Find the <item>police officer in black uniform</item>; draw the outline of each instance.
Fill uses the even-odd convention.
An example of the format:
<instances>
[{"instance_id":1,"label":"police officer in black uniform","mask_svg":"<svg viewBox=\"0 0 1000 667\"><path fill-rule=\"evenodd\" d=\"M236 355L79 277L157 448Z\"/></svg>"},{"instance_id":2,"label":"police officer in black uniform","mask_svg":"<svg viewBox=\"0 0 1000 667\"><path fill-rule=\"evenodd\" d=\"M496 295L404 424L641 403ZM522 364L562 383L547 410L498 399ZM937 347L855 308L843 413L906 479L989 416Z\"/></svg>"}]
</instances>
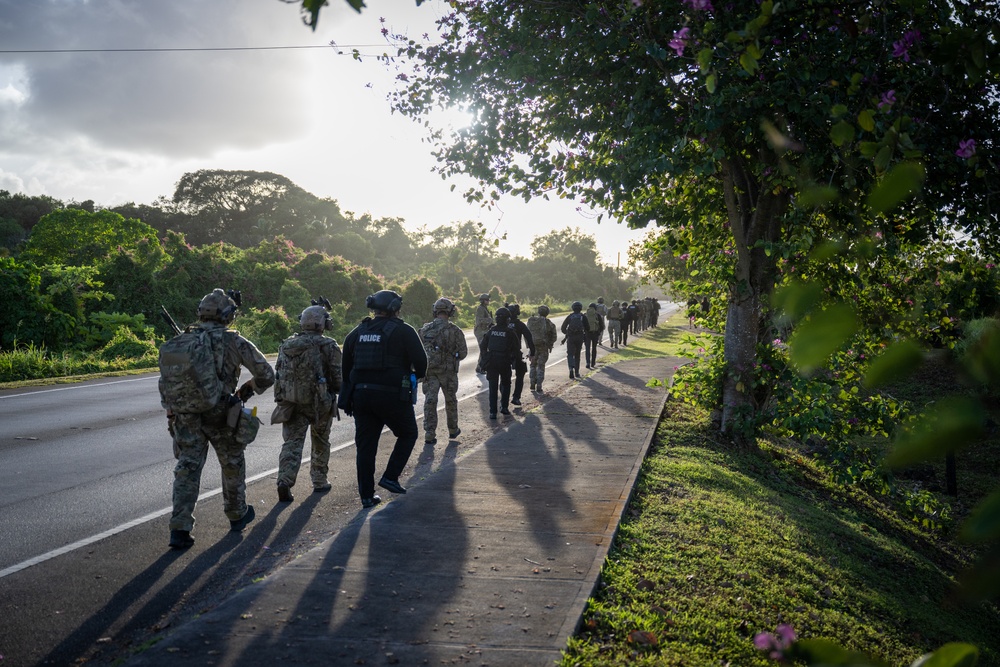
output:
<instances>
[{"instance_id":1,"label":"police officer in black uniform","mask_svg":"<svg viewBox=\"0 0 1000 667\"><path fill-rule=\"evenodd\" d=\"M498 395L499 399L500 413L506 415L511 414L508 407L510 394L512 365L515 357L520 358L520 350L515 332L510 326L510 311L505 307L501 307L494 313L495 323L484 335L480 342L483 353L489 390L489 419L497 419Z\"/></svg>"},{"instance_id":2,"label":"police officer in black uniform","mask_svg":"<svg viewBox=\"0 0 1000 667\"><path fill-rule=\"evenodd\" d=\"M510 401L512 405L521 405L520 399L524 384L524 378L528 371L528 366L522 357L521 344L522 337L529 350L529 359L535 355L535 347L532 336L525 323L518 319L520 314L520 305L515 303L505 305L510 315L509 328L514 331L517 341L517 350L512 361L514 376L513 394Z\"/></svg>"},{"instance_id":3,"label":"police officer in black uniform","mask_svg":"<svg viewBox=\"0 0 1000 667\"><path fill-rule=\"evenodd\" d=\"M388 427L396 438L394 448L378 485L394 493L407 492L399 483L399 477L408 461L418 436L413 399L416 390L415 383L425 376L427 365L426 353L417 332L398 317L403 298L392 290L381 290L366 298L366 307L373 312L373 317L366 318L346 337L343 348L343 375L346 385L337 405L355 419L356 462L359 494L364 508L376 506L382 500L374 492L374 478L379 437L384 427Z\"/></svg>"}]
</instances>

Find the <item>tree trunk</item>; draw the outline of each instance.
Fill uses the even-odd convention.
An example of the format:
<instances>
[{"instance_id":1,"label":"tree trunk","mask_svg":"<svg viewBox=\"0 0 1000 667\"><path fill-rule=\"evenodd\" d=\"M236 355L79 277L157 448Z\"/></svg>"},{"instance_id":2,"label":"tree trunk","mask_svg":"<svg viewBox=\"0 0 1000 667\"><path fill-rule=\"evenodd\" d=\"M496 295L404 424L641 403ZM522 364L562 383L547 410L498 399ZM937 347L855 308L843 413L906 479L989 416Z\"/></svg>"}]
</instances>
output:
<instances>
[{"instance_id":1,"label":"tree trunk","mask_svg":"<svg viewBox=\"0 0 1000 667\"><path fill-rule=\"evenodd\" d=\"M757 408L752 399L752 391L756 362L756 346L766 332L769 319L770 297L773 291L778 253L771 253L759 243L772 244L779 238L782 217L787 209L788 197L784 189L762 186L743 160L725 160L722 165L724 192L729 220L737 251L737 264L734 281L730 288L724 344L726 367L722 389L722 430L741 446L753 445Z\"/></svg>"}]
</instances>

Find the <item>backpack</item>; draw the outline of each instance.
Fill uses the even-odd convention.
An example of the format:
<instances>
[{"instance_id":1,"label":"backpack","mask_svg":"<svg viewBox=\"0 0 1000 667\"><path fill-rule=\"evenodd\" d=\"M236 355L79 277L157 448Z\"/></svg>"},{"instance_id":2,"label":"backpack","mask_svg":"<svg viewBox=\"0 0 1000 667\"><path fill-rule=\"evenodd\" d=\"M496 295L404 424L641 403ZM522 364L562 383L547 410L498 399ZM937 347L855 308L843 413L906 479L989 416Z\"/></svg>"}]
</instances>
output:
<instances>
[{"instance_id":1,"label":"backpack","mask_svg":"<svg viewBox=\"0 0 1000 667\"><path fill-rule=\"evenodd\" d=\"M583 317L582 313L574 312L567 316L566 322L567 322L566 334L575 336L584 334L584 330Z\"/></svg>"},{"instance_id":2,"label":"backpack","mask_svg":"<svg viewBox=\"0 0 1000 667\"><path fill-rule=\"evenodd\" d=\"M194 326L160 345L159 354L159 365L160 373L159 386L162 406L174 413L203 413L215 407L226 392L214 349L211 334L203 329Z\"/></svg>"},{"instance_id":3,"label":"backpack","mask_svg":"<svg viewBox=\"0 0 1000 667\"><path fill-rule=\"evenodd\" d=\"M326 377L324 372L320 350L324 337L297 334L284 341L280 347L275 366L275 374L274 397L276 402L288 402L300 405L312 406L322 379L325 384Z\"/></svg>"},{"instance_id":4,"label":"backpack","mask_svg":"<svg viewBox=\"0 0 1000 667\"><path fill-rule=\"evenodd\" d=\"M600 330L600 323L597 312L595 308L588 308L587 315L588 320L588 324L590 332L596 332Z\"/></svg>"},{"instance_id":5,"label":"backpack","mask_svg":"<svg viewBox=\"0 0 1000 667\"><path fill-rule=\"evenodd\" d=\"M526 325L532 337L533 342L537 348L546 348L550 345L549 334L546 327L547 319L539 315L533 315L527 320Z\"/></svg>"}]
</instances>

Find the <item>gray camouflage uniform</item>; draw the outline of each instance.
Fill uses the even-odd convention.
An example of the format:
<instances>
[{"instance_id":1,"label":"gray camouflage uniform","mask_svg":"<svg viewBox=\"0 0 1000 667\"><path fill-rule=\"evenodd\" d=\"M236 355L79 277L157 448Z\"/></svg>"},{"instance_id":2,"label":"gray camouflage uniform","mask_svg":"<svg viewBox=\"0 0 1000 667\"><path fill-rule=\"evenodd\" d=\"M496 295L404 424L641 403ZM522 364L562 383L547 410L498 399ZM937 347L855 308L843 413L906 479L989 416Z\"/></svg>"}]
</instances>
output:
<instances>
[{"instance_id":1,"label":"gray camouflage uniform","mask_svg":"<svg viewBox=\"0 0 1000 667\"><path fill-rule=\"evenodd\" d=\"M438 421L437 408L439 389L444 395L447 425L450 437L455 437L459 431L458 418L458 402L457 398L459 362L467 357L468 350L464 332L458 326L444 318L438 317L422 326L419 333L428 358L426 375L423 381L425 442L435 442Z\"/></svg>"},{"instance_id":2,"label":"gray camouflage uniform","mask_svg":"<svg viewBox=\"0 0 1000 667\"><path fill-rule=\"evenodd\" d=\"M195 521L193 514L199 493L201 472L206 461L209 442L215 450L222 472L222 490L225 515L232 521L239 521L247 513L244 445L238 443L233 436L233 430L227 424L227 402L223 400L212 409L203 413L176 413L171 416L176 463L173 486L173 511L169 526L171 530L192 531ZM246 367L251 373L255 393L260 394L274 384L274 373L272 367L255 345L234 331L228 331L226 325L220 322L203 321L194 325L209 332L216 355L222 354L222 380L226 395L234 393L239 381L241 367Z\"/></svg>"},{"instance_id":3,"label":"gray camouflage uniform","mask_svg":"<svg viewBox=\"0 0 1000 667\"><path fill-rule=\"evenodd\" d=\"M482 348L481 342L486 332L494 325L495 321L492 313L482 301L476 311L474 326L474 334L477 342L480 346L480 351L476 369L477 373L485 373L484 360L484 352Z\"/></svg>"},{"instance_id":4,"label":"gray camouflage uniform","mask_svg":"<svg viewBox=\"0 0 1000 667\"><path fill-rule=\"evenodd\" d=\"M287 412L287 418L282 423L283 442L279 458L277 485L292 488L296 482L301 463L307 429L309 429L311 445L310 474L313 488L321 490L328 488L328 472L331 446L329 438L333 420L335 416L336 396L330 396L331 400L318 401L319 410L315 405L311 408L293 403L279 403ZM308 336L323 340L320 346L320 357L322 361L327 394L338 394L342 386L342 352L336 340L316 332L304 332L299 336Z\"/></svg>"}]
</instances>

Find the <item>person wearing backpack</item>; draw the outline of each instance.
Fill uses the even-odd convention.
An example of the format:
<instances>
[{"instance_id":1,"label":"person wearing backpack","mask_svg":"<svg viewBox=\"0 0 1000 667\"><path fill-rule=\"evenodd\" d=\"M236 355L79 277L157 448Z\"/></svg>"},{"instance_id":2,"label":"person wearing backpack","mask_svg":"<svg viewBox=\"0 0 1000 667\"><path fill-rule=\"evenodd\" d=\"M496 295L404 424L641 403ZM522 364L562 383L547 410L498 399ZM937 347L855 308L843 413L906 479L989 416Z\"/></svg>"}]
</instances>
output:
<instances>
[{"instance_id":1,"label":"person wearing backpack","mask_svg":"<svg viewBox=\"0 0 1000 667\"><path fill-rule=\"evenodd\" d=\"M481 341L481 346L484 351L484 361L488 384L489 419L497 420L498 404L500 414L509 415L509 402L513 361L515 357L520 357L520 350L515 330L510 327L510 311L505 307L500 307L495 314L496 322L484 335Z\"/></svg>"},{"instance_id":2,"label":"person wearing backpack","mask_svg":"<svg viewBox=\"0 0 1000 667\"><path fill-rule=\"evenodd\" d=\"M474 324L474 335L478 344L486 332L495 322L493 314L489 309L490 297L488 293L479 294L479 305L476 310ZM481 375L485 374L484 357L484 349L480 348L477 362L476 373Z\"/></svg>"},{"instance_id":3,"label":"person wearing backpack","mask_svg":"<svg viewBox=\"0 0 1000 667\"><path fill-rule=\"evenodd\" d=\"M611 347L617 349L621 340L621 328L622 310L618 300L614 300L611 307L608 311L607 324L606 324L609 336L609 342Z\"/></svg>"},{"instance_id":4,"label":"person wearing backpack","mask_svg":"<svg viewBox=\"0 0 1000 667\"><path fill-rule=\"evenodd\" d=\"M537 314L532 316L527 320L526 325L531 334L535 347L535 354L530 358L529 379L531 392L543 393L542 385L544 380L546 364L548 358L558 337L555 324L548 319L549 307L545 305L540 305L537 310Z\"/></svg>"},{"instance_id":5,"label":"person wearing backpack","mask_svg":"<svg viewBox=\"0 0 1000 667\"><path fill-rule=\"evenodd\" d=\"M598 298L596 305L596 311L598 315L600 315L605 325L601 330L598 340L598 345L603 346L604 332L606 328L609 308L605 303L604 296Z\"/></svg>"},{"instance_id":6,"label":"person wearing backpack","mask_svg":"<svg viewBox=\"0 0 1000 667\"><path fill-rule=\"evenodd\" d=\"M222 492L225 512L233 532L242 531L255 517L254 507L246 502L246 470L244 450L248 441L241 442L227 416L237 407L237 418L256 421L256 417L244 414L240 404L255 394L261 394L274 383L274 370L254 344L229 328L240 302L240 292L216 289L203 298L197 308L198 321L160 347L160 388L161 406L166 409L177 461L174 472L169 548L184 549L193 545L194 510L198 499L201 475L210 442L215 451L222 471ZM235 394L242 367L246 367L252 376Z\"/></svg>"},{"instance_id":7,"label":"person wearing backpack","mask_svg":"<svg viewBox=\"0 0 1000 667\"><path fill-rule=\"evenodd\" d=\"M571 380L580 377L580 356L586 332L589 328L589 323L582 311L584 307L580 301L574 301L571 307L572 311L563 321L561 330L565 337L564 341L567 346L567 361L569 368L569 376Z\"/></svg>"},{"instance_id":8,"label":"person wearing backpack","mask_svg":"<svg viewBox=\"0 0 1000 667\"><path fill-rule=\"evenodd\" d=\"M334 327L327 308L330 302L321 297L299 315L300 332L284 340L278 350L274 396L277 406L272 414L271 423L281 423L283 442L279 456L277 480L277 494L280 502L293 502L292 490L296 482L301 463L307 428L310 432L311 451L310 472L313 491L319 493L330 490L328 471L331 447L329 438L334 417L339 417L336 405L336 394L340 392L342 383L342 353L335 339L323 334Z\"/></svg>"},{"instance_id":9,"label":"person wearing backpack","mask_svg":"<svg viewBox=\"0 0 1000 667\"><path fill-rule=\"evenodd\" d=\"M597 303L590 303L586 313L586 318L588 323L585 335L585 347L586 367L589 369L596 368L596 356L600 338L605 328L603 317L597 312Z\"/></svg>"},{"instance_id":10,"label":"person wearing backpack","mask_svg":"<svg viewBox=\"0 0 1000 667\"><path fill-rule=\"evenodd\" d=\"M338 407L355 420L355 436L358 489L363 508L372 508L382 500L375 492L374 478L379 439L384 428L388 427L396 439L392 452L378 486L397 494L407 493L398 481L411 454L419 434L415 417L416 385L427 373L427 357L418 332L398 316L403 299L396 291L381 290L366 297L366 306L372 313L346 336L343 348L343 375L346 383L338 401Z\"/></svg>"},{"instance_id":11,"label":"person wearing backpack","mask_svg":"<svg viewBox=\"0 0 1000 667\"><path fill-rule=\"evenodd\" d=\"M458 424L458 403L457 394L459 382L459 362L467 357L468 350L464 332L449 319L458 311L455 305L449 298L441 297L432 305L432 321L423 325L419 332L427 357L427 374L423 383L425 444L435 444L438 420L437 407L439 390L444 394L446 416L449 438L456 439L461 431Z\"/></svg>"}]
</instances>

